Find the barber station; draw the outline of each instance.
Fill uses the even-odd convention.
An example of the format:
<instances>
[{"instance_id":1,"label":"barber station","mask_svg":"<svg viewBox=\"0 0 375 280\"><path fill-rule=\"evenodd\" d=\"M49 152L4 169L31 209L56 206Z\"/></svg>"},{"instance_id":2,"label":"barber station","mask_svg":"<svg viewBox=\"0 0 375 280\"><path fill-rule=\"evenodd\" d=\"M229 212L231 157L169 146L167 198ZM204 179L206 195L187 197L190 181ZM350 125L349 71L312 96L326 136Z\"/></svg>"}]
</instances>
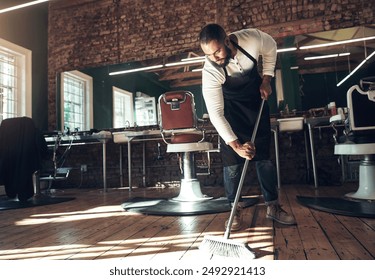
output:
<instances>
[{"instance_id":1,"label":"barber station","mask_svg":"<svg viewBox=\"0 0 375 280\"><path fill-rule=\"evenodd\" d=\"M242 1L236 4L214 0L215 4L192 1L64 0L36 1L18 0L0 2L0 260L76 260L173 261L224 261L230 263L246 260L375 260L375 4L362 0L350 6L343 0L333 4L324 1L319 4Z\"/></svg>"}]
</instances>

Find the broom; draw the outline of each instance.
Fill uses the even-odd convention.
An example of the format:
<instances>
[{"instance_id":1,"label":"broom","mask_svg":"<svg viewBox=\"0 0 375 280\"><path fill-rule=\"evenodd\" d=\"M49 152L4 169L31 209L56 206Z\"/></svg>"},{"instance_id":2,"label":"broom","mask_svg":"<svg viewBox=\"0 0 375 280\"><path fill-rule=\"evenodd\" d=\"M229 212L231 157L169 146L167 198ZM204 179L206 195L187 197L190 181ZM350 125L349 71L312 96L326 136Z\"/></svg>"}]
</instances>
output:
<instances>
[{"instance_id":1,"label":"broom","mask_svg":"<svg viewBox=\"0 0 375 280\"><path fill-rule=\"evenodd\" d=\"M247 244L239 242L229 239L230 234L230 230L233 222L240 196L241 196L241 191L246 174L249 160L246 158L243 168L238 188L232 208L229 219L227 227L223 237L215 236L205 236L202 242L199 247L199 249L207 252L212 255L217 255L226 257L243 258L255 259L255 254L252 250ZM259 111L251 138L250 142L254 143L262 112L264 103L264 98L262 100Z\"/></svg>"}]
</instances>

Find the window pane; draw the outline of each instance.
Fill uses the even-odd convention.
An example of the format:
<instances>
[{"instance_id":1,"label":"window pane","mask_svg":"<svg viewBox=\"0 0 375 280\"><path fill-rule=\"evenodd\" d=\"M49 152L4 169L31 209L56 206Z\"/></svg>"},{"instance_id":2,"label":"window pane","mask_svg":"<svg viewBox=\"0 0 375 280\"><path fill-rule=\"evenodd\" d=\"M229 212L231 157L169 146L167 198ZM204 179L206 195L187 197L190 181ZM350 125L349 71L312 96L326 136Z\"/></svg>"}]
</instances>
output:
<instances>
[{"instance_id":1,"label":"window pane","mask_svg":"<svg viewBox=\"0 0 375 280\"><path fill-rule=\"evenodd\" d=\"M133 126L134 122L134 115L133 94L124 90L114 87L113 90L113 127L115 128L128 127Z\"/></svg>"},{"instance_id":2,"label":"window pane","mask_svg":"<svg viewBox=\"0 0 375 280\"><path fill-rule=\"evenodd\" d=\"M136 116L137 124L140 126L145 126L156 125L157 123L157 117L156 108L155 97L137 97L135 100L136 112Z\"/></svg>"},{"instance_id":3,"label":"window pane","mask_svg":"<svg viewBox=\"0 0 375 280\"><path fill-rule=\"evenodd\" d=\"M84 120L85 122L84 113L84 106L85 86L85 82L73 76L69 75L65 75L64 78L64 129L72 131L79 130L84 130Z\"/></svg>"},{"instance_id":4,"label":"window pane","mask_svg":"<svg viewBox=\"0 0 375 280\"><path fill-rule=\"evenodd\" d=\"M15 117L17 116L17 90L16 86L17 76L16 57L8 53L0 51L0 116L1 120L8 118Z\"/></svg>"}]
</instances>

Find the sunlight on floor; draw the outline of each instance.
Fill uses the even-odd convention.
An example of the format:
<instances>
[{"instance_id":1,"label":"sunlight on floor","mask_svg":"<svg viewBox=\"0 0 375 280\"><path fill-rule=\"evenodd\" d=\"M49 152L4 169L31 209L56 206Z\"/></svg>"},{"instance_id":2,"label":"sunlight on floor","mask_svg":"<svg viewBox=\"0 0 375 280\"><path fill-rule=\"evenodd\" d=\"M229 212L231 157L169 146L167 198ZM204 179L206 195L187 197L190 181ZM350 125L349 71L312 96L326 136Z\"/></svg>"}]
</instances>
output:
<instances>
[{"instance_id":1,"label":"sunlight on floor","mask_svg":"<svg viewBox=\"0 0 375 280\"><path fill-rule=\"evenodd\" d=\"M31 215L30 218L24 219L16 222L15 225L23 226L30 225L52 223L71 222L71 221L91 219L104 218L119 216L124 216L124 211L120 206L116 205L117 206L104 206L92 208L84 211L75 211L71 212L57 213L39 214Z\"/></svg>"}]
</instances>

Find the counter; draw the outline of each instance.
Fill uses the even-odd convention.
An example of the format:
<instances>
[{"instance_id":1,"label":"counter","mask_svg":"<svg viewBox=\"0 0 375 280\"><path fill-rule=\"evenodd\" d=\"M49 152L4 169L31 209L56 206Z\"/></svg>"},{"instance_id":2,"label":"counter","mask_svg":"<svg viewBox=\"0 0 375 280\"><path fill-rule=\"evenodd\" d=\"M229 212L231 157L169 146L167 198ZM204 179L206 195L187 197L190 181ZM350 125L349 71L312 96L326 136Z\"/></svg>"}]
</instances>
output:
<instances>
[{"instance_id":1,"label":"counter","mask_svg":"<svg viewBox=\"0 0 375 280\"><path fill-rule=\"evenodd\" d=\"M59 146L70 146L79 145L98 144L102 144L102 161L103 183L103 189L105 193L107 190L107 181L106 170L107 172L106 163L106 146L108 142L112 140L112 134L107 131L102 131L98 133L88 134L82 133L78 134L64 135L60 133L56 133L51 135L45 135L44 137L46 141L49 148L53 148L55 149Z\"/></svg>"},{"instance_id":2,"label":"counter","mask_svg":"<svg viewBox=\"0 0 375 280\"><path fill-rule=\"evenodd\" d=\"M139 130L125 129L125 130L112 133L113 138L113 142L120 145L120 157L119 161L120 177L120 186L123 186L123 173L122 150L122 145L127 143L128 159L128 183L129 191L132 191L132 169L131 164L132 142L143 142L143 151L142 155L143 169L142 167L143 173L143 183L144 187L146 184L145 180L146 176L145 156L145 141L157 141L162 140L161 133L160 129L153 129Z\"/></svg>"},{"instance_id":3,"label":"counter","mask_svg":"<svg viewBox=\"0 0 375 280\"><path fill-rule=\"evenodd\" d=\"M122 131L112 132L113 142L119 144L120 148L119 168L120 170L120 185L123 186L124 185L123 178L123 170L122 151L122 147L125 143L127 145L128 159L128 166L127 164L128 172L128 183L129 191L132 191L132 168L131 164L132 150L132 143L139 142L143 143L142 154L142 170L143 186L146 186L146 164L145 143L151 141L159 141L163 140L160 129L147 129L143 130L139 129L126 129ZM204 131L207 136L210 135L217 134L215 130L211 129L208 129ZM219 150L217 147L211 150L207 152L218 152Z\"/></svg>"}]
</instances>

